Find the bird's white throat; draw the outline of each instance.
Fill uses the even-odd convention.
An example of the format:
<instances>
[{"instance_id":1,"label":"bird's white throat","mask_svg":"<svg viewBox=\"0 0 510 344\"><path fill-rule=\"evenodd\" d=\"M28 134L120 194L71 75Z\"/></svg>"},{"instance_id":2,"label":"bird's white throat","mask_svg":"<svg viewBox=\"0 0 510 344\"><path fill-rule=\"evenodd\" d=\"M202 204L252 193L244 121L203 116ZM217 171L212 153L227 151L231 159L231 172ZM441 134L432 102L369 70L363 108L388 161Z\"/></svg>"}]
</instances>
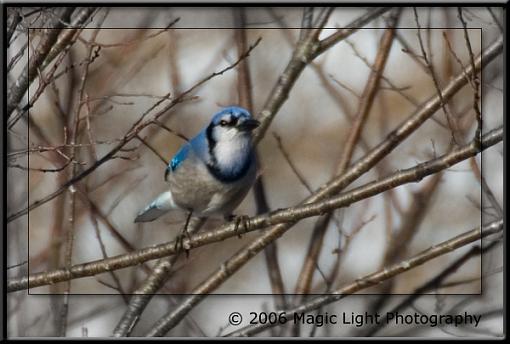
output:
<instances>
[{"instance_id":1,"label":"bird's white throat","mask_svg":"<svg viewBox=\"0 0 510 344\"><path fill-rule=\"evenodd\" d=\"M228 140L222 140L217 142L214 150L217 166L222 170L234 170L241 169L244 165L249 157L250 149L250 137L240 135L235 137Z\"/></svg>"}]
</instances>

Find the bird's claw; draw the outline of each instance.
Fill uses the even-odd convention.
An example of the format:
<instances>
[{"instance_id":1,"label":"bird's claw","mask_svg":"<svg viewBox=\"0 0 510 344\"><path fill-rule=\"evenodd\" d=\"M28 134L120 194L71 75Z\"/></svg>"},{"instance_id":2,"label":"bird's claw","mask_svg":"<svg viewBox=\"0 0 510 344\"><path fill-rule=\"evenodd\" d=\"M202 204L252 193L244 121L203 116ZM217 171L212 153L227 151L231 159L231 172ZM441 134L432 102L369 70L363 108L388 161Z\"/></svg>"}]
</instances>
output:
<instances>
[{"instance_id":1,"label":"bird's claw","mask_svg":"<svg viewBox=\"0 0 510 344\"><path fill-rule=\"evenodd\" d=\"M235 224L234 232L236 233L239 238L241 238L241 233L239 229L239 228L241 224L244 229L244 233L248 233L250 226L250 217L246 215L230 215L229 220Z\"/></svg>"},{"instance_id":2,"label":"bird's claw","mask_svg":"<svg viewBox=\"0 0 510 344\"><path fill-rule=\"evenodd\" d=\"M183 242L185 237L187 237L189 240L189 233L185 232L187 233L183 233L177 236L175 240L174 251L178 254L179 254L184 250L187 259L189 256L189 249L184 247L184 243Z\"/></svg>"},{"instance_id":3,"label":"bird's claw","mask_svg":"<svg viewBox=\"0 0 510 344\"><path fill-rule=\"evenodd\" d=\"M189 258L189 247L187 248L184 247L184 238L187 238L189 242L190 240L191 242L191 236L187 229L189 223L189 219L191 215L189 215L186 221L186 223L180 235L178 235L175 241L175 244L174 249L176 253L181 253L183 249L184 250L186 255L186 258Z\"/></svg>"}]
</instances>

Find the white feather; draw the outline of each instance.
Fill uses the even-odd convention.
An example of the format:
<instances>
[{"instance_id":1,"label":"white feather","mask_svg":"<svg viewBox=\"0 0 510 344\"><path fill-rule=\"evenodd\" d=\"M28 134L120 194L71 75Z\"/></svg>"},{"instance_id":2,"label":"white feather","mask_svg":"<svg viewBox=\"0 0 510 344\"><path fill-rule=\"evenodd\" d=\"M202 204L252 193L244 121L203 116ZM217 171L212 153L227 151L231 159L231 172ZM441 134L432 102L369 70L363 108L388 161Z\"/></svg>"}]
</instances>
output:
<instances>
[{"instance_id":1,"label":"white feather","mask_svg":"<svg viewBox=\"0 0 510 344\"><path fill-rule=\"evenodd\" d=\"M161 194L154 200L144 209L139 213L134 222L147 222L152 221L158 218L170 210L178 208L173 199L172 193L170 191L166 191Z\"/></svg>"},{"instance_id":2,"label":"white feather","mask_svg":"<svg viewBox=\"0 0 510 344\"><path fill-rule=\"evenodd\" d=\"M166 191L159 195L153 202L154 206L162 210L168 210L175 209L178 207L177 206L174 201L173 198L171 191Z\"/></svg>"},{"instance_id":3,"label":"white feather","mask_svg":"<svg viewBox=\"0 0 510 344\"><path fill-rule=\"evenodd\" d=\"M219 209L225 204L227 200L225 198L226 195L221 193L217 193L215 194L214 194L207 206L207 208L202 212L204 213L215 212Z\"/></svg>"},{"instance_id":4,"label":"white feather","mask_svg":"<svg viewBox=\"0 0 510 344\"><path fill-rule=\"evenodd\" d=\"M246 158L250 148L250 140L249 136L234 129L230 129L221 132L215 146L215 155L218 166L225 168L231 168L236 165L242 163Z\"/></svg>"}]
</instances>

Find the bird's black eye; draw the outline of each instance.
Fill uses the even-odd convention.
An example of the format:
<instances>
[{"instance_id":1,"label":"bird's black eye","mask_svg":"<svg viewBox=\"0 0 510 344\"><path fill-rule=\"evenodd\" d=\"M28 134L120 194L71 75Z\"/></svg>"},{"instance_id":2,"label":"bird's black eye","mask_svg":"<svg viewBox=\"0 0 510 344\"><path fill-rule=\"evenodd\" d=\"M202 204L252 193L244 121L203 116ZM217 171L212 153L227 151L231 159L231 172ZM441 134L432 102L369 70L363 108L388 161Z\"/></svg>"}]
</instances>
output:
<instances>
[{"instance_id":1,"label":"bird's black eye","mask_svg":"<svg viewBox=\"0 0 510 344\"><path fill-rule=\"evenodd\" d=\"M228 125L228 122L225 120L221 120L220 122L220 126L224 126Z\"/></svg>"}]
</instances>

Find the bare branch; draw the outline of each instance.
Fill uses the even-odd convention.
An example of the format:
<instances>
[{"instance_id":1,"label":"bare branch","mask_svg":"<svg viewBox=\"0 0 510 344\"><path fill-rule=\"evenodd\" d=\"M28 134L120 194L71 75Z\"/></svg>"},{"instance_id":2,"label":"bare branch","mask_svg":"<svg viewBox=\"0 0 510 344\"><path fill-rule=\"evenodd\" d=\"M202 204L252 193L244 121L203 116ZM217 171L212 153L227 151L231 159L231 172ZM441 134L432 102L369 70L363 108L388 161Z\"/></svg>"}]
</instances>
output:
<instances>
[{"instance_id":1,"label":"bare branch","mask_svg":"<svg viewBox=\"0 0 510 344\"><path fill-rule=\"evenodd\" d=\"M65 182L60 188L48 195L40 199L35 201L27 207L16 212L8 216L7 223L26 214L30 211L53 199L69 187L96 170L100 166L106 162L111 160L115 155L118 152L142 130L160 117L177 104L183 101L187 95L203 84L211 79L220 75L235 67L240 61L248 56L253 49L257 46L261 39L260 38L236 61L227 67L204 78L174 99L162 109L153 115L152 119L142 121L148 114L162 103L166 97L157 102L141 115L139 119L132 125L125 136L121 139L119 143L101 158L97 160L94 164L77 175Z\"/></svg>"},{"instance_id":2,"label":"bare branch","mask_svg":"<svg viewBox=\"0 0 510 344\"><path fill-rule=\"evenodd\" d=\"M443 96L439 82L431 58L427 56L421 34L421 29L418 15L417 11L415 7L413 7L415 17L415 21L417 25L418 29L417 34L421 50L421 53L427 67L428 73L431 77L441 102L441 105L449 126L451 133L453 141L456 142L455 134L457 130L451 117L452 117L446 106L446 102Z\"/></svg>"},{"instance_id":3,"label":"bare branch","mask_svg":"<svg viewBox=\"0 0 510 344\"><path fill-rule=\"evenodd\" d=\"M478 123L477 128L475 134L475 139L478 143L480 141L482 133L482 116L479 107L480 94L479 93L480 80L477 74L471 75L472 85L474 93L473 98L473 108L476 115L476 119ZM464 35L467 49L469 53L470 61L472 67L474 66L475 60L470 41L467 29L467 25L463 18L462 10L459 6L458 11L458 15L463 27Z\"/></svg>"},{"instance_id":4,"label":"bare branch","mask_svg":"<svg viewBox=\"0 0 510 344\"><path fill-rule=\"evenodd\" d=\"M473 143L460 147L445 155L421 164L415 167L397 172L379 181L368 184L322 201L318 195L323 189L309 198L318 200L286 209L274 211L268 214L260 215L250 219L247 231L251 231L280 223L284 225L276 226L251 244L250 250L241 250L244 257L251 257L262 248L288 228L287 222L292 224L301 219L322 214L333 209L346 206L404 184L419 181L428 175L434 174L457 163L477 154L484 149L496 144L502 140L503 129L499 128L484 135L484 139L481 148L477 147ZM79 278L94 275L102 272L119 269L138 264L145 261L170 255L177 253L174 241L139 250L129 254L116 256L105 260L101 260L73 266L69 269L62 269L34 274L20 279L9 280L7 284L7 291L9 292L36 287L75 278ZM238 235L235 224L228 224L214 231L210 231L201 235L194 235L189 238L184 238L182 244L187 249L191 249ZM236 264L242 264L238 259Z\"/></svg>"},{"instance_id":5,"label":"bare branch","mask_svg":"<svg viewBox=\"0 0 510 344\"><path fill-rule=\"evenodd\" d=\"M273 245L269 245L264 251L265 259L268 271L268 275L274 295L275 305L282 307L286 307L286 303L285 296L282 295L285 291L278 255L278 246L275 242ZM238 77L237 82L238 86L239 104L253 113L253 106L252 83L249 64L247 60L243 60L239 66ZM236 44L238 55L245 51L247 43L246 20L245 9L242 8L234 11L236 25L238 28L235 33ZM259 176L256 180L253 189L254 196L256 202L257 214L265 213L269 211L269 207L266 196L263 180L263 176ZM260 162L260 156L257 152L258 161Z\"/></svg>"},{"instance_id":6,"label":"bare branch","mask_svg":"<svg viewBox=\"0 0 510 344\"><path fill-rule=\"evenodd\" d=\"M21 75L18 79L15 86L8 91L7 100L7 109L6 114L8 118L18 105L26 91L37 75L37 70L41 65L49 53L53 45L54 45L63 26L59 19L61 18L65 21L69 21L74 8L70 7L66 7L60 15L62 17L55 17L50 24L48 28L43 31L42 37L41 41L29 60L28 65L24 67Z\"/></svg>"},{"instance_id":7,"label":"bare branch","mask_svg":"<svg viewBox=\"0 0 510 344\"><path fill-rule=\"evenodd\" d=\"M262 111L259 112L258 118L261 122L260 127L256 129L254 136L254 140L257 144L263 137L274 117L288 97L290 91L306 66L318 56L342 40L348 37L372 20L388 10L390 8L381 8L370 11L365 15L348 24L348 29L340 30L319 42L318 35L330 13L325 13L322 21L323 25L318 25L316 29L312 30L304 40L300 42L294 51L293 56L268 97Z\"/></svg>"},{"instance_id":8,"label":"bare branch","mask_svg":"<svg viewBox=\"0 0 510 344\"><path fill-rule=\"evenodd\" d=\"M395 33L395 27L399 19L401 10L400 9L393 12L391 16L391 20L380 41L378 50L372 71L369 76L362 95L359 100L358 109L353 121L347 137L343 145L343 149L340 161L337 167L336 175L341 175L346 171L350 163L355 149L361 137L361 133L372 107L380 82L393 41ZM323 240L327 230L332 214L332 212L321 218L315 224L311 239L298 280L295 291L296 294L307 294L310 290L314 272L316 268L319 255L322 249ZM301 297L298 297L298 303L301 303Z\"/></svg>"},{"instance_id":9,"label":"bare branch","mask_svg":"<svg viewBox=\"0 0 510 344\"><path fill-rule=\"evenodd\" d=\"M144 144L152 152L162 161L165 166L168 164L167 160L153 147L148 143L147 144L146 140L138 135L135 137Z\"/></svg>"},{"instance_id":10,"label":"bare branch","mask_svg":"<svg viewBox=\"0 0 510 344\"><path fill-rule=\"evenodd\" d=\"M364 187L357 188L349 192L315 203L310 203L295 207L292 211L286 210L273 212L271 219L267 224L275 225L279 216L289 216L292 224L302 216L314 214L321 214L338 205L345 206L374 195L375 190L382 191L381 187L389 189L407 182L422 180L424 176L436 173L443 169L454 165L456 159L464 160L477 151L476 145L470 144L460 151L456 150L452 153L419 165L413 168L401 171L378 182L373 182ZM237 271L242 266L270 243L282 235L290 226L280 225L272 228L237 253L227 261L222 264L221 268L214 273L193 291L193 295L189 296L173 311L162 317L146 335L150 336L160 336L165 334L182 320L188 312L206 296ZM502 136L502 128L493 133L501 140ZM250 220L250 225L257 225L257 218Z\"/></svg>"},{"instance_id":11,"label":"bare branch","mask_svg":"<svg viewBox=\"0 0 510 344\"><path fill-rule=\"evenodd\" d=\"M141 315L152 297L171 276L179 255L165 257L158 261L154 270L137 290L132 294L134 294L129 301L128 306L122 317L116 326L113 332L114 337L128 336L132 331L139 320ZM199 231L206 220L194 217L190 221L189 226L186 230L191 234ZM182 247L186 247L184 244L178 249L174 243L174 248L181 251Z\"/></svg>"},{"instance_id":12,"label":"bare branch","mask_svg":"<svg viewBox=\"0 0 510 344\"><path fill-rule=\"evenodd\" d=\"M141 42L156 37L161 34L168 31L168 30L180 20L180 18L175 18L177 19L172 20L166 27L154 33L141 38L137 38L126 42L118 43L104 44L106 43L100 43L93 40L91 41L87 41L83 39L80 38L80 41L85 44L91 46L97 46L103 48L109 48L122 46L126 46Z\"/></svg>"},{"instance_id":13,"label":"bare branch","mask_svg":"<svg viewBox=\"0 0 510 344\"><path fill-rule=\"evenodd\" d=\"M279 137L276 133L272 133L277 142L277 146L282 153L285 159L292 170L297 177L301 184L307 189L309 193L313 193L313 190L302 174L297 168L290 157L289 153L287 151L284 147L280 135Z\"/></svg>"},{"instance_id":14,"label":"bare branch","mask_svg":"<svg viewBox=\"0 0 510 344\"><path fill-rule=\"evenodd\" d=\"M409 306L422 295L435 288L442 286L444 280L453 274L470 259L483 253L488 251L496 246L497 242L494 242L482 248L479 246L472 246L471 249L466 252L458 258L437 275L416 289L408 296L397 305L392 308L389 312L397 312L403 310ZM377 325L371 326L365 334L365 336L373 336L383 328L386 324L379 324ZM499 221L495 221L482 229L482 238L483 236L483 231Z\"/></svg>"},{"instance_id":15,"label":"bare branch","mask_svg":"<svg viewBox=\"0 0 510 344\"><path fill-rule=\"evenodd\" d=\"M391 9L391 7L383 7L381 8L377 8L369 11L364 15L355 20L347 25L344 29L340 29L336 32L320 41L320 46L317 51L317 55L322 53L334 45L343 40L364 26L369 22L380 16Z\"/></svg>"},{"instance_id":16,"label":"bare branch","mask_svg":"<svg viewBox=\"0 0 510 344\"><path fill-rule=\"evenodd\" d=\"M449 253L454 250L493 234L503 231L503 220L499 220L481 228L477 228L459 235L441 243L435 245L410 258L359 279L341 288L336 290L330 295L320 296L298 307L284 311L288 314L299 313L306 313L328 304L339 301L350 295L374 285L376 285L397 275L421 265L439 256ZM278 326L278 322L273 323L267 322L268 323L245 327L229 334L226 336L250 336L263 331L271 327ZM149 334L157 335L161 332L152 331Z\"/></svg>"}]
</instances>

